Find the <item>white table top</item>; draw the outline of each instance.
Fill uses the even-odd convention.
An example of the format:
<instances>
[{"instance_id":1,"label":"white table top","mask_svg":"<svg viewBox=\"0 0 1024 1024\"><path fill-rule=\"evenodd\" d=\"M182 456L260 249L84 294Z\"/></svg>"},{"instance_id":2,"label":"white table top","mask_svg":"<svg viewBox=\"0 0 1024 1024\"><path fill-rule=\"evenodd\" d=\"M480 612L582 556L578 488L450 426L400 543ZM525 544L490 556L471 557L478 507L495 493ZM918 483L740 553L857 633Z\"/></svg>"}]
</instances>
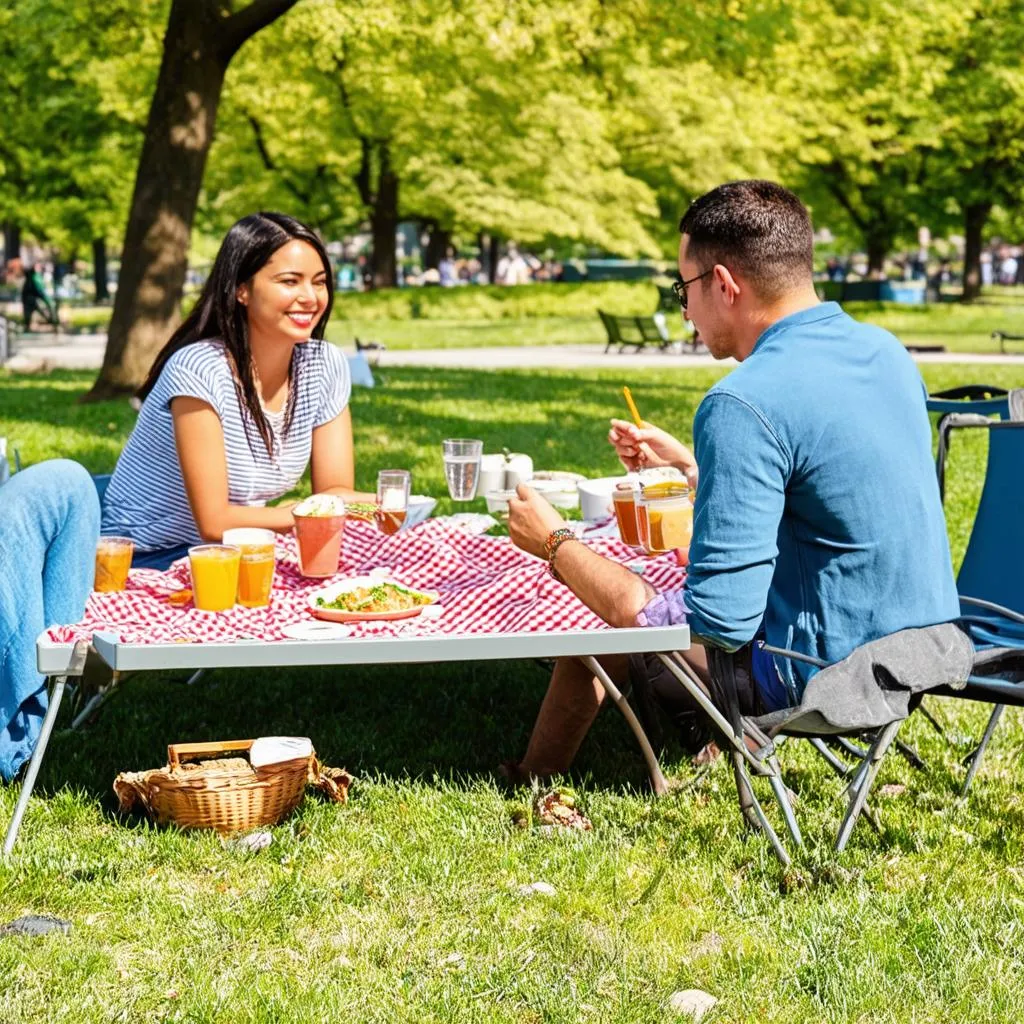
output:
<instances>
[{"instance_id":1,"label":"white table top","mask_svg":"<svg viewBox=\"0 0 1024 1024\"><path fill-rule=\"evenodd\" d=\"M92 642L98 653L113 668L118 671L374 664L398 664L620 654L685 650L691 645L688 625L677 626L570 631L566 632L346 638L324 641L279 641L239 640L227 643L187 643L123 644L112 634L95 633ZM44 675L61 675L68 669L74 645L53 643L44 632L37 640L37 667Z\"/></svg>"}]
</instances>

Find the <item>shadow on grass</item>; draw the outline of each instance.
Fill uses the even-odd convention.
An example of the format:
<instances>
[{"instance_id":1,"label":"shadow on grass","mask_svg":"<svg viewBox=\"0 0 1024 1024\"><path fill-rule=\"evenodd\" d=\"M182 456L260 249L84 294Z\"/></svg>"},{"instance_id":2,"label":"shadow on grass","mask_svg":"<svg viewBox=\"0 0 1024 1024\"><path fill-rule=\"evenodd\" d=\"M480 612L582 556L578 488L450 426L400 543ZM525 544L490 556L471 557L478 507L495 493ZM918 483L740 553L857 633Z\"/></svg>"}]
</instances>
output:
<instances>
[{"instance_id":1,"label":"shadow on grass","mask_svg":"<svg viewBox=\"0 0 1024 1024\"><path fill-rule=\"evenodd\" d=\"M192 687L184 685L185 675L157 673L131 675L85 729L70 733L70 709L63 709L40 775L39 792L51 795L66 787L90 793L112 811L116 805L110 788L118 772L163 766L168 743L249 738L261 735L309 735L323 762L344 767L357 776L396 780L443 778L468 787L481 780L494 780L499 762L522 754L550 673L546 664L524 661L457 664L210 672ZM647 786L643 761L630 731L614 708L606 708L586 741L572 776L593 786L623 791Z\"/></svg>"}]
</instances>

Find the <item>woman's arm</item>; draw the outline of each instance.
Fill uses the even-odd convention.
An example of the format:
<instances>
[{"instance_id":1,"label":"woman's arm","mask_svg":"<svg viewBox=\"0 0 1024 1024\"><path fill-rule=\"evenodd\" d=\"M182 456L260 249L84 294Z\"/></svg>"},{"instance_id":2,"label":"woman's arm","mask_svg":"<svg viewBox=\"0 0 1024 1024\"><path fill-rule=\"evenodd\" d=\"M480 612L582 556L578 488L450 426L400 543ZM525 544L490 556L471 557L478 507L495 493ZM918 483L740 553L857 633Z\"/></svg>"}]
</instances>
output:
<instances>
[{"instance_id":1,"label":"woman's arm","mask_svg":"<svg viewBox=\"0 0 1024 1024\"><path fill-rule=\"evenodd\" d=\"M226 529L237 527L261 527L283 532L292 528L294 522L289 508L273 507L254 507L230 504L223 430L220 419L211 405L197 398L180 396L173 399L170 404L174 426L176 445L186 491L199 533L205 542L220 542Z\"/></svg>"},{"instance_id":2,"label":"woman's arm","mask_svg":"<svg viewBox=\"0 0 1024 1024\"><path fill-rule=\"evenodd\" d=\"M312 435L311 475L313 493L330 493L337 494L348 500L373 503L376 499L375 493L358 492L354 488L355 473L352 425L350 410L346 406L338 416L314 429Z\"/></svg>"}]
</instances>

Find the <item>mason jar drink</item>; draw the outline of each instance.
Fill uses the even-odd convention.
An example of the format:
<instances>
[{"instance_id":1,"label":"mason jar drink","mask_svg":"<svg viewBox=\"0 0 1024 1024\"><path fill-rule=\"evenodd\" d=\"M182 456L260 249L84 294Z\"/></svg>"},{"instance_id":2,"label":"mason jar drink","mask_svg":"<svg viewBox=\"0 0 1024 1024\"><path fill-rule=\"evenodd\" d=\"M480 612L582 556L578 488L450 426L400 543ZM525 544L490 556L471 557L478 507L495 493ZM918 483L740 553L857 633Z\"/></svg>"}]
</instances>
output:
<instances>
[{"instance_id":1,"label":"mason jar drink","mask_svg":"<svg viewBox=\"0 0 1024 1024\"><path fill-rule=\"evenodd\" d=\"M613 507L621 540L627 545L636 548L640 547L638 532L636 501L636 486L632 483L619 483L613 493Z\"/></svg>"},{"instance_id":2,"label":"mason jar drink","mask_svg":"<svg viewBox=\"0 0 1024 1024\"><path fill-rule=\"evenodd\" d=\"M685 483L673 481L649 485L643 488L637 500L637 523L640 546L649 554L658 554L679 549L688 549L692 535L693 523L693 506L690 501L688 487Z\"/></svg>"}]
</instances>

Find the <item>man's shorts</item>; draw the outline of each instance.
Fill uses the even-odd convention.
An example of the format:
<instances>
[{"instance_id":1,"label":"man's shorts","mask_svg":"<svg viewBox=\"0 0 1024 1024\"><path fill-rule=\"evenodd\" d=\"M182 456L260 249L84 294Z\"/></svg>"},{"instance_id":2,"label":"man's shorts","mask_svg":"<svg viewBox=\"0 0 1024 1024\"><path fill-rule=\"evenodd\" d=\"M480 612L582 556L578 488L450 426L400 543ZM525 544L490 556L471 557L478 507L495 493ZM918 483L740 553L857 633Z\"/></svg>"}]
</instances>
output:
<instances>
[{"instance_id":1,"label":"man's shorts","mask_svg":"<svg viewBox=\"0 0 1024 1024\"><path fill-rule=\"evenodd\" d=\"M630 699L647 736L655 747L662 747L664 739L663 723L666 719L674 728L685 751L693 756L715 737L715 732L707 715L656 654L636 654L629 657ZM741 714L756 717L767 712L759 690L752 661L752 645L748 645L736 653L736 680Z\"/></svg>"}]
</instances>

